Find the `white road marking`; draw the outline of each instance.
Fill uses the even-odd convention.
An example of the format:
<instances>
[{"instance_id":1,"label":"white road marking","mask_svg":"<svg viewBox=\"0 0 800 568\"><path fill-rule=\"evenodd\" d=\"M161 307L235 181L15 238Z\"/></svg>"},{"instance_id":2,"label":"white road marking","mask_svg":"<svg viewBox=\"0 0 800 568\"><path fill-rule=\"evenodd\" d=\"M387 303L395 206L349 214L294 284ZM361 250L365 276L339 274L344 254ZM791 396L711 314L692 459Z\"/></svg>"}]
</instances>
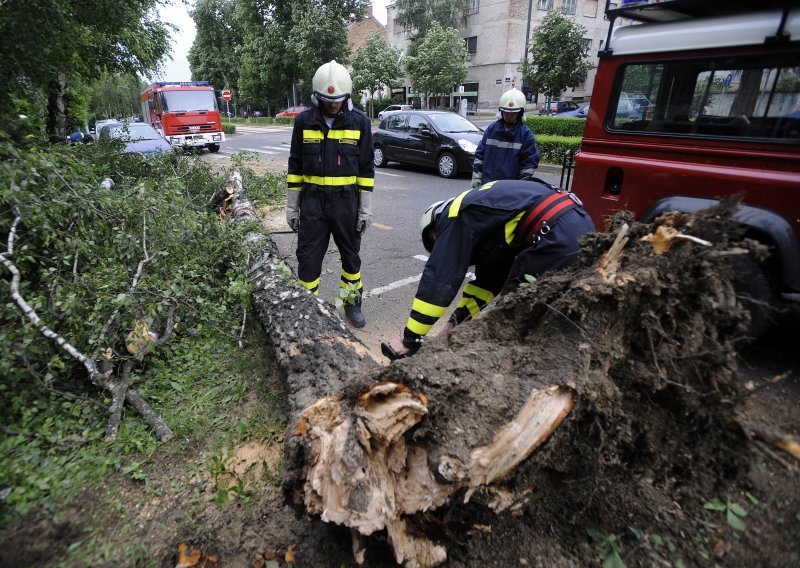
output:
<instances>
[{"instance_id":1,"label":"white road marking","mask_svg":"<svg viewBox=\"0 0 800 568\"><path fill-rule=\"evenodd\" d=\"M276 150L282 152L289 152L291 148L286 147L266 146L262 146L262 148L273 150Z\"/></svg>"},{"instance_id":2,"label":"white road marking","mask_svg":"<svg viewBox=\"0 0 800 568\"><path fill-rule=\"evenodd\" d=\"M391 230L394 228L393 227L385 225L378 223L372 223L371 226L385 230Z\"/></svg>"},{"instance_id":3,"label":"white road marking","mask_svg":"<svg viewBox=\"0 0 800 568\"><path fill-rule=\"evenodd\" d=\"M264 154L273 155L278 153L278 152L267 150L263 150L259 148L242 148L239 150L250 151Z\"/></svg>"},{"instance_id":4,"label":"white road marking","mask_svg":"<svg viewBox=\"0 0 800 568\"><path fill-rule=\"evenodd\" d=\"M392 177L403 177L402 175L398 174L393 174L385 172L378 170L376 170L375 174L379 174Z\"/></svg>"},{"instance_id":5,"label":"white road marking","mask_svg":"<svg viewBox=\"0 0 800 568\"><path fill-rule=\"evenodd\" d=\"M417 275L393 282L385 286L375 288L365 293L364 297L378 296L385 292L410 284L417 282L422 278L422 274Z\"/></svg>"},{"instance_id":6,"label":"white road marking","mask_svg":"<svg viewBox=\"0 0 800 568\"><path fill-rule=\"evenodd\" d=\"M429 258L429 257L424 255L415 255L414 258L422 261L426 263Z\"/></svg>"}]
</instances>

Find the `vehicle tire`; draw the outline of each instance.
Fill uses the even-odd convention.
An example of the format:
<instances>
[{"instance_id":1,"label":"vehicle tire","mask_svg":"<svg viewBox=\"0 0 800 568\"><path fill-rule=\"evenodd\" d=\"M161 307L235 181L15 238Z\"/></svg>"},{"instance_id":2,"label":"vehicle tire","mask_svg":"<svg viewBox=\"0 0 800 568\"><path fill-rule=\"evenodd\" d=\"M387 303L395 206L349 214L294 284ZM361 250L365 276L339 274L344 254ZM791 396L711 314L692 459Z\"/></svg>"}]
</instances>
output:
<instances>
[{"instance_id":1,"label":"vehicle tire","mask_svg":"<svg viewBox=\"0 0 800 568\"><path fill-rule=\"evenodd\" d=\"M438 157L437 164L437 169L440 176L446 178L454 178L458 173L457 163L454 155L449 152L444 152Z\"/></svg>"},{"instance_id":2,"label":"vehicle tire","mask_svg":"<svg viewBox=\"0 0 800 568\"><path fill-rule=\"evenodd\" d=\"M210 144L207 146L208 150L212 153L215 153L219 151L220 149L220 144Z\"/></svg>"},{"instance_id":3,"label":"vehicle tire","mask_svg":"<svg viewBox=\"0 0 800 568\"><path fill-rule=\"evenodd\" d=\"M385 157L382 147L378 146L374 146L374 158L373 160L375 167L384 167L388 162Z\"/></svg>"},{"instance_id":4,"label":"vehicle tire","mask_svg":"<svg viewBox=\"0 0 800 568\"><path fill-rule=\"evenodd\" d=\"M777 294L776 289L765 265L750 258L743 257L731 259L731 280L722 292L720 296L721 303L727 305L738 305L750 312L750 320L746 334L746 341L749 343L757 340L766 333L775 322Z\"/></svg>"}]
</instances>

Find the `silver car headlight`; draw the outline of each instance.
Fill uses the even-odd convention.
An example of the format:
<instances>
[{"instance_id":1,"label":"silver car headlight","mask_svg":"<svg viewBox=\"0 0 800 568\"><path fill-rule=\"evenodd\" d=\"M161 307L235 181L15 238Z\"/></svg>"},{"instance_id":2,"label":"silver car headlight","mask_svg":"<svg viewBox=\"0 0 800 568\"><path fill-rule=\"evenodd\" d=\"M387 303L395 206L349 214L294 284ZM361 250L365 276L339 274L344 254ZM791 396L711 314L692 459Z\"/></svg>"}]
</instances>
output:
<instances>
[{"instance_id":1,"label":"silver car headlight","mask_svg":"<svg viewBox=\"0 0 800 568\"><path fill-rule=\"evenodd\" d=\"M459 146L467 153L474 154L478 146L471 141L464 139L459 139L458 142Z\"/></svg>"}]
</instances>

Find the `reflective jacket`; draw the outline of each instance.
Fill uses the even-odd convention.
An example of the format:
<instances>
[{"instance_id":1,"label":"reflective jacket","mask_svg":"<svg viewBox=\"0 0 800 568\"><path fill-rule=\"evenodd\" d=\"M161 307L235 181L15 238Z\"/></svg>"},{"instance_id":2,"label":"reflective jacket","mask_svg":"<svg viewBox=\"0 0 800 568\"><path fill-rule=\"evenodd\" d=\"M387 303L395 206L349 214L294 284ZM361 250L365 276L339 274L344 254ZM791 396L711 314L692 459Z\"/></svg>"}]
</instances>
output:
<instances>
[{"instance_id":1,"label":"reflective jacket","mask_svg":"<svg viewBox=\"0 0 800 568\"><path fill-rule=\"evenodd\" d=\"M374 173L373 148L370 119L363 112L356 109L348 110L346 102L329 129L319 108L308 109L296 117L292 138L288 168L287 183L289 190L302 190L313 186L324 190L349 186L356 187L361 191L372 191L374 187Z\"/></svg>"},{"instance_id":2,"label":"reflective jacket","mask_svg":"<svg viewBox=\"0 0 800 568\"><path fill-rule=\"evenodd\" d=\"M537 242L538 227L535 221L547 217L554 224L561 215L572 209L579 209L584 218L589 219L573 195L541 181L510 181L504 180L486 184L460 194L442 212L435 221L436 240L423 272L404 333L405 338L411 340L426 335L435 323L446 311L460 289L469 266L475 265L475 279L464 287L462 298L450 321L457 323L475 316L501 292L517 255ZM574 231L562 231L562 235L575 240ZM560 231L554 230L556 237Z\"/></svg>"},{"instance_id":3,"label":"reflective jacket","mask_svg":"<svg viewBox=\"0 0 800 568\"><path fill-rule=\"evenodd\" d=\"M528 125L521 121L508 130L505 129L503 120L499 119L491 124L486 130L476 151L473 166L473 172L482 172L481 182L486 183L491 181L509 179L513 180L533 176L535 170L538 166L540 157L536 147L534 136Z\"/></svg>"}]
</instances>

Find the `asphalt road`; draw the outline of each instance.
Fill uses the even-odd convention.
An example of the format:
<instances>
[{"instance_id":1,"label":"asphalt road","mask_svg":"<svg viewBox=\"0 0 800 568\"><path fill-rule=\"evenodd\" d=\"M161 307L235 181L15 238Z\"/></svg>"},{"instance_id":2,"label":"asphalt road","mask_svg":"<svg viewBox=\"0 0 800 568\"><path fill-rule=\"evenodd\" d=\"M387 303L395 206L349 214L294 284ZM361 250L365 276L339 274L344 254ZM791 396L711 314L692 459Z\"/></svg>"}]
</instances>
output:
<instances>
[{"instance_id":1,"label":"asphalt road","mask_svg":"<svg viewBox=\"0 0 800 568\"><path fill-rule=\"evenodd\" d=\"M362 277L365 293L363 308L367 323L365 329L353 331L380 361L379 342L398 336L402 333L427 256L419 236L419 218L431 203L457 195L470 187L470 175L465 173L454 179L441 178L431 169L390 163L387 167L376 169L372 225L366 232L362 241ZM291 133L291 127L246 127L237 127L237 134L229 137L217 154L202 154L209 160L224 160L243 150L254 152L275 171L286 171ZM267 222L280 253L296 271L296 235L287 231L283 209L279 208ZM340 262L336 247L332 239L323 266L319 297L332 302L339 289ZM561 169L543 165L538 173L547 182L558 184ZM437 331L449 316L449 312L432 331Z\"/></svg>"}]
</instances>

